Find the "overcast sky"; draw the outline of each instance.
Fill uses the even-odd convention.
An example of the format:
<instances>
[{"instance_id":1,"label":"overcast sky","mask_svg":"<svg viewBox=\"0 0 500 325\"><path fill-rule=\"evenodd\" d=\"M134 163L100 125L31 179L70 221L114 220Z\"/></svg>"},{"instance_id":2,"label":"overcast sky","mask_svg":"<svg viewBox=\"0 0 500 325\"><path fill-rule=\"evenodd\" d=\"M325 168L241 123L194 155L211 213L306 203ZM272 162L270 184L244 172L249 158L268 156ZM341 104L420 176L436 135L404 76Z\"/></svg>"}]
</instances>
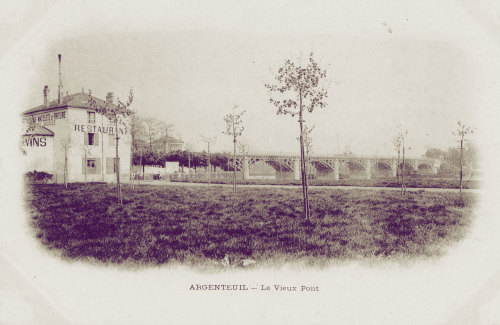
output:
<instances>
[{"instance_id":1,"label":"overcast sky","mask_svg":"<svg viewBox=\"0 0 500 325\"><path fill-rule=\"evenodd\" d=\"M385 6L353 4L341 1L334 4L319 1L315 6L301 2L289 7L280 2L258 4L226 2L150 5L147 15L139 11L134 14L145 16L141 24L126 22L111 10L106 19L91 17L92 10L87 7L65 6L58 3L53 10L56 17L69 10L78 8L74 26L79 26L79 16L96 23L83 23L84 28L77 28L63 20L62 25L73 32L60 33L42 46L32 61L32 74L27 83L28 96L25 109L42 104L42 87L48 84L53 98L57 97L57 54L61 52L64 90L72 93L90 89L102 99L109 90L123 98L132 86L135 94L134 108L141 114L155 117L175 125L174 134L200 150L204 148L199 136L218 136L214 150L231 150L232 140L223 134L224 118L234 104L246 110L244 140L254 151L298 151L297 138L299 127L295 117L277 116L263 84L273 81L274 74L287 58L296 59L313 51L320 66L327 70L328 92L327 107L306 115L307 124L315 125L312 150L316 153L335 153L348 145L356 155L395 155L391 141L399 122L408 130L409 155L419 156L429 147L447 148L457 143L452 135L458 119L477 125L477 113L481 109L477 96L482 74L480 47L472 43L474 30L464 33L452 27L458 21L467 25L467 17L460 7L435 6L434 10L415 4L403 7L389 0ZM104 5L101 11L113 8Z\"/></svg>"}]
</instances>

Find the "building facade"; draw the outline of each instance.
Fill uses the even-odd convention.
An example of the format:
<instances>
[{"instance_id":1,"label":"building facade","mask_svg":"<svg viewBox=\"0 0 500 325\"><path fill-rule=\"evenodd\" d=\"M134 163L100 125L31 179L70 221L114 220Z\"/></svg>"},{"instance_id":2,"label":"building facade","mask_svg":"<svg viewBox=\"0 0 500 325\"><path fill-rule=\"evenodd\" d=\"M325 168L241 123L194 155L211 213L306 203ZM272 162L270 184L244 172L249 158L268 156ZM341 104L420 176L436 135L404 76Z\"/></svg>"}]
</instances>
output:
<instances>
[{"instance_id":1,"label":"building facade","mask_svg":"<svg viewBox=\"0 0 500 325\"><path fill-rule=\"evenodd\" d=\"M131 137L126 125L118 125L118 128L106 117L97 113L88 103L89 94L83 92L65 96L49 103L47 99L48 90L46 85L44 89L44 104L26 111L22 115L26 131L23 135L22 144L25 161L24 171L42 171L52 174L55 182L60 183L64 182L65 166L67 170L67 178L69 182L97 181L112 182L116 180L116 156L115 140L117 132L119 139L119 164L120 172L126 180L130 172L131 144ZM93 97L97 104L103 106L114 101L112 93L108 93L106 101Z\"/></svg>"},{"instance_id":2,"label":"building facade","mask_svg":"<svg viewBox=\"0 0 500 325\"><path fill-rule=\"evenodd\" d=\"M170 136L164 136L152 142L152 149L154 152L161 153L167 153L173 151L180 151L185 150L185 145L183 141L172 137Z\"/></svg>"}]
</instances>

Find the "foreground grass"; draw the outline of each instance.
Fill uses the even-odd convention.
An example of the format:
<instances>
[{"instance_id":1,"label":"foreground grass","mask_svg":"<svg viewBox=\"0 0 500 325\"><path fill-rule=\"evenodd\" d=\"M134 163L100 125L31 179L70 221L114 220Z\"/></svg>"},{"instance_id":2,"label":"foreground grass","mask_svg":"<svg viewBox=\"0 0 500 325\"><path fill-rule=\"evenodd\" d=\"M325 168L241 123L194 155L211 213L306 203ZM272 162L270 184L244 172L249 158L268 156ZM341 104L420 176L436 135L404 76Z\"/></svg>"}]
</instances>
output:
<instances>
[{"instance_id":1,"label":"foreground grass","mask_svg":"<svg viewBox=\"0 0 500 325\"><path fill-rule=\"evenodd\" d=\"M325 179L313 179L308 180L308 184L314 186L351 186L374 187L399 187L402 185L395 179L369 179L371 180L357 179L331 180ZM422 177L420 178L409 178L405 181L407 188L444 188L459 189L459 179L428 178ZM237 184L253 185L257 184L268 185L301 185L301 180L259 179L250 179L248 180L238 179ZM479 181L475 180L463 180L463 189L479 189ZM171 182L182 182L207 183L209 180L204 179L180 180L172 179ZM232 184L233 180L231 179L212 179L210 183L219 184Z\"/></svg>"},{"instance_id":2,"label":"foreground grass","mask_svg":"<svg viewBox=\"0 0 500 325\"><path fill-rule=\"evenodd\" d=\"M29 187L26 198L35 234L46 247L72 259L88 258L107 263L161 264L174 261L196 265L219 261L227 255L234 264L244 259L254 259L259 263L292 262L301 260L320 261L363 259L378 257L405 258L437 256L443 253L449 245L463 238L471 221L471 210L475 199L472 194L465 193L462 198L456 192L442 193L411 193L408 199L402 201L394 191L323 189L310 191L313 219L306 223L302 217L300 189L240 189L234 198L229 187L184 187L154 186L124 187L124 207L117 205L114 188L105 184L71 184L67 189L60 185L50 184L34 184Z\"/></svg>"}]
</instances>

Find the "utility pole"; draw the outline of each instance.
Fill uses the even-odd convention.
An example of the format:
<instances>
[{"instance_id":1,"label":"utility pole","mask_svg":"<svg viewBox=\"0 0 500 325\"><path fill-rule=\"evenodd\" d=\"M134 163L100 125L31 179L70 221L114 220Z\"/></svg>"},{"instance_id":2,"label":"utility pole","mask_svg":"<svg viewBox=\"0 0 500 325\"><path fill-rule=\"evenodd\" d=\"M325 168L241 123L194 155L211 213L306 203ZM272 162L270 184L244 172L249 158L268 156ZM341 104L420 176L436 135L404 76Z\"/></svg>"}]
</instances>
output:
<instances>
[{"instance_id":1,"label":"utility pole","mask_svg":"<svg viewBox=\"0 0 500 325\"><path fill-rule=\"evenodd\" d=\"M337 131L337 155L340 155L340 151L339 138L339 134Z\"/></svg>"}]
</instances>

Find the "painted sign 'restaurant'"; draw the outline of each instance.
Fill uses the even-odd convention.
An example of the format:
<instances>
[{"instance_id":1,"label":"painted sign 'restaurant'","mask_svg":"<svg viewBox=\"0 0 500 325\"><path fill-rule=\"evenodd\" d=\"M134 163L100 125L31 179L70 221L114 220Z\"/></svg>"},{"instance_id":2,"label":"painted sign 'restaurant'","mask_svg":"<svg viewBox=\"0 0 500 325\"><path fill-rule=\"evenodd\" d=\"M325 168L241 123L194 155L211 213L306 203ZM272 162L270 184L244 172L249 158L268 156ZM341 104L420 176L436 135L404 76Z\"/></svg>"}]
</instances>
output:
<instances>
[{"instance_id":1,"label":"painted sign 'restaurant'","mask_svg":"<svg viewBox=\"0 0 500 325\"><path fill-rule=\"evenodd\" d=\"M90 125L79 125L75 124L74 126L74 130L76 131L90 133L91 133L115 134L114 133L115 128L113 127ZM128 130L121 128L119 128L120 134L126 134Z\"/></svg>"}]
</instances>

